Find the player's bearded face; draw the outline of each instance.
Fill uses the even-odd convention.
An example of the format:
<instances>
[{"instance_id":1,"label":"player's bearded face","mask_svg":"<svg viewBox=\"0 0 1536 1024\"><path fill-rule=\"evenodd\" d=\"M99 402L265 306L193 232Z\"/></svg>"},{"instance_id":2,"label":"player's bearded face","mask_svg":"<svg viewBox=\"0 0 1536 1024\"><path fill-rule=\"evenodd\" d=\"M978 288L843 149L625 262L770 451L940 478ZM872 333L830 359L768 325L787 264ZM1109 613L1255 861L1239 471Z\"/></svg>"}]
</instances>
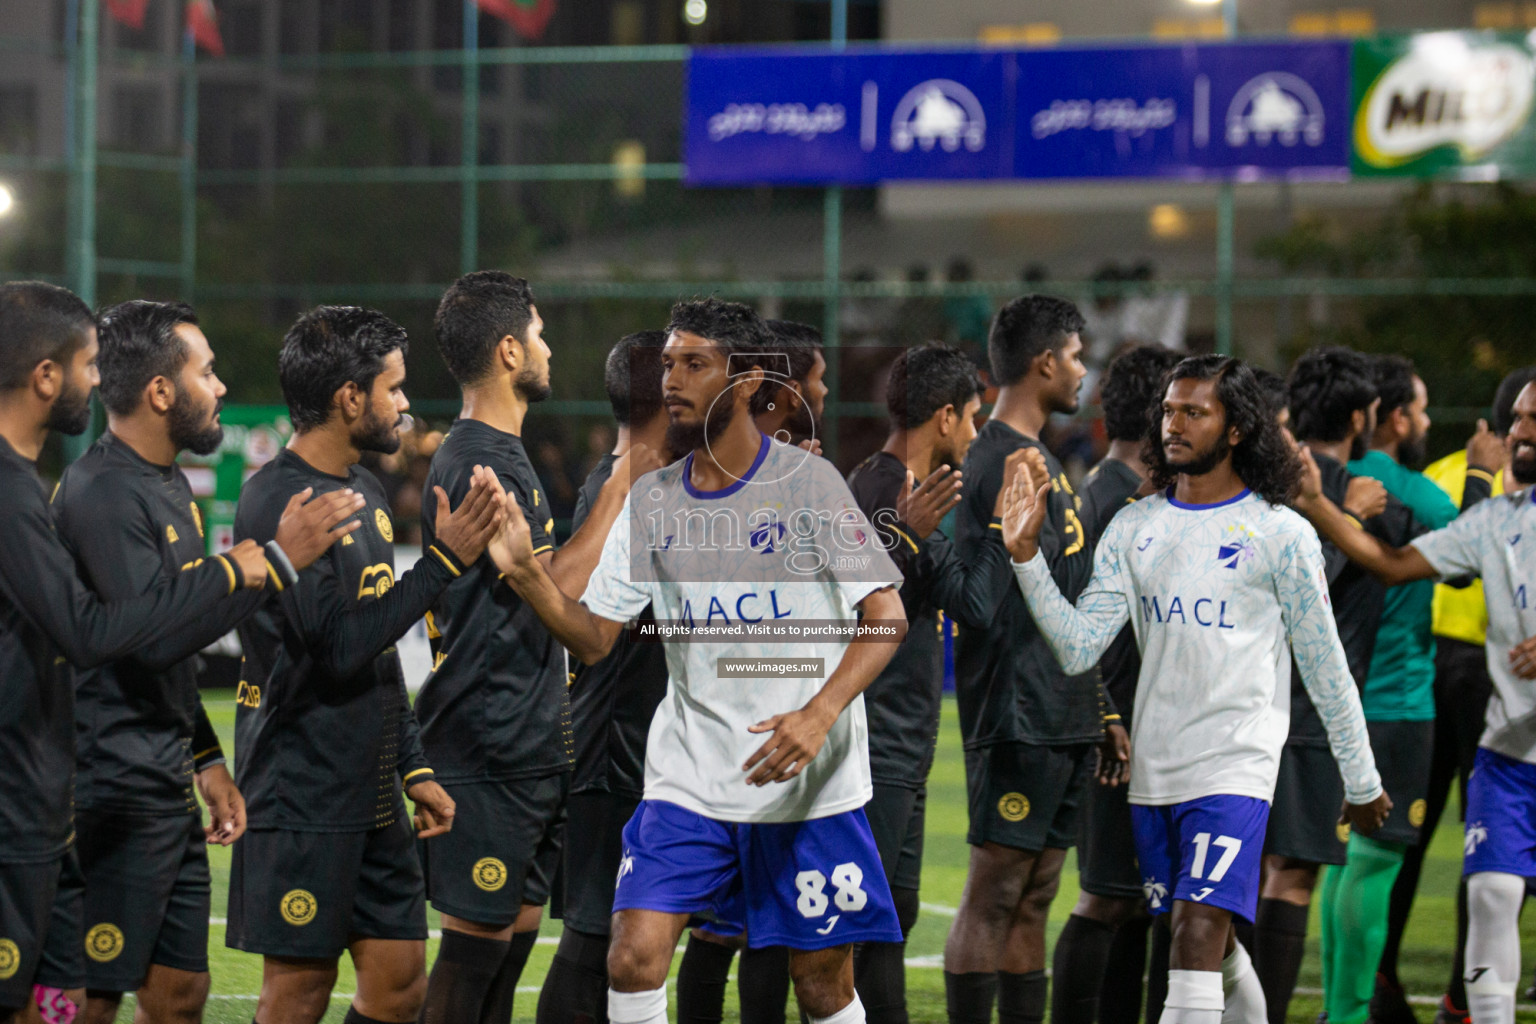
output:
<instances>
[{"instance_id":1,"label":"player's bearded face","mask_svg":"<svg viewBox=\"0 0 1536 1024\"><path fill-rule=\"evenodd\" d=\"M1510 470L1516 481L1522 484L1536 483L1536 441L1528 438L1516 438L1511 449Z\"/></svg>"},{"instance_id":2,"label":"player's bearded face","mask_svg":"<svg viewBox=\"0 0 1536 1024\"><path fill-rule=\"evenodd\" d=\"M674 452L688 452L704 448L718 438L733 423L736 412L735 396L727 393L728 387L716 393L705 405L707 412L703 419L699 418L697 405L690 399L675 395L668 397L669 412L675 409L678 414L669 419L666 437L667 447Z\"/></svg>"},{"instance_id":3,"label":"player's bearded face","mask_svg":"<svg viewBox=\"0 0 1536 1024\"><path fill-rule=\"evenodd\" d=\"M210 455L220 447L224 433L219 418L223 400L216 398L204 403L197 402L190 391L184 388L179 388L174 402L168 411L168 428L171 442L179 450L187 450L199 455Z\"/></svg>"},{"instance_id":4,"label":"player's bearded face","mask_svg":"<svg viewBox=\"0 0 1536 1024\"><path fill-rule=\"evenodd\" d=\"M352 434L352 442L359 451L371 451L392 455L400 449L402 442L399 432L402 417L391 401L386 411L381 411L380 407L383 403L376 402L371 395L365 412Z\"/></svg>"},{"instance_id":5,"label":"player's bearded face","mask_svg":"<svg viewBox=\"0 0 1536 1024\"><path fill-rule=\"evenodd\" d=\"M550 397L552 391L547 364L541 368L524 365L514 380L514 388L524 401L530 404L541 402Z\"/></svg>"},{"instance_id":6,"label":"player's bearded face","mask_svg":"<svg viewBox=\"0 0 1536 1024\"><path fill-rule=\"evenodd\" d=\"M1168 465L1178 473L1190 476L1200 476L1209 473L1229 457L1232 447L1224 430L1202 447L1196 447L1184 438L1176 442L1171 439L1165 440L1164 451Z\"/></svg>"},{"instance_id":7,"label":"player's bearded face","mask_svg":"<svg viewBox=\"0 0 1536 1024\"><path fill-rule=\"evenodd\" d=\"M79 385L67 375L62 388L49 413L47 425L49 430L71 435L78 435L84 432L90 424L91 414L90 403L92 388Z\"/></svg>"}]
</instances>

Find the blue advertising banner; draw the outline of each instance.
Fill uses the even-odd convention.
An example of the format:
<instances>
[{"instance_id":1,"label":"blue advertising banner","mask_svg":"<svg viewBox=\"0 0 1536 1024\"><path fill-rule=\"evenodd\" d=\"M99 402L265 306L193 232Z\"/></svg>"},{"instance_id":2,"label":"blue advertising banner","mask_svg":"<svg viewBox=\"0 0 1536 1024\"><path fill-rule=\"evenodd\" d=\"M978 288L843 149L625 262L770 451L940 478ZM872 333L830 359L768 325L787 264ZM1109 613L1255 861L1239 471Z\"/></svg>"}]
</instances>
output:
<instances>
[{"instance_id":1,"label":"blue advertising banner","mask_svg":"<svg viewBox=\"0 0 1536 1024\"><path fill-rule=\"evenodd\" d=\"M685 159L689 184L848 184L896 180L1134 177L1213 179L1346 176L1349 162L1349 44L1330 42L1244 43L1016 51L995 49L931 51L858 49L842 52L698 50L689 59Z\"/></svg>"}]
</instances>

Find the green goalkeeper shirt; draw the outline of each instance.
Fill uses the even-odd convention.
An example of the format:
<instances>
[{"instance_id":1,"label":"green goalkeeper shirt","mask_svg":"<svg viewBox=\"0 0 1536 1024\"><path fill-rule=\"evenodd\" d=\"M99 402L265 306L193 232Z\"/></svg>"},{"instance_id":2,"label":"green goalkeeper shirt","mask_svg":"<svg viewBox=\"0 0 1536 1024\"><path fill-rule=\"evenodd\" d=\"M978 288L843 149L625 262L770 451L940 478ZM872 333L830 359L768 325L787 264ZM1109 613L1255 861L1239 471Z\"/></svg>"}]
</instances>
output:
<instances>
[{"instance_id":1,"label":"green goalkeeper shirt","mask_svg":"<svg viewBox=\"0 0 1536 1024\"><path fill-rule=\"evenodd\" d=\"M1375 647L1361 697L1365 717L1370 721L1427 721L1435 718L1433 689L1435 652L1431 611L1434 580L1423 580L1388 588L1378 628ZM1349 462L1349 472L1378 479L1391 495L1408 507L1419 524L1428 529L1439 529L1457 518L1458 509L1445 492L1423 475L1405 467L1383 451L1372 450L1363 458Z\"/></svg>"}]
</instances>

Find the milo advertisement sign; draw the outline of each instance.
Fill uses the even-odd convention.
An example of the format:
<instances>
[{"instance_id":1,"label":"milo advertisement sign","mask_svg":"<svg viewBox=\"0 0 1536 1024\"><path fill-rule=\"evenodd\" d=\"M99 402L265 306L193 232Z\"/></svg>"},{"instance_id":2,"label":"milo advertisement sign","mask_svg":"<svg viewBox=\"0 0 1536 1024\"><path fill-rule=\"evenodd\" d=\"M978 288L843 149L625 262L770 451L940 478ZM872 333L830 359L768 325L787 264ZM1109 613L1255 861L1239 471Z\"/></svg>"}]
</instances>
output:
<instances>
[{"instance_id":1,"label":"milo advertisement sign","mask_svg":"<svg viewBox=\"0 0 1536 1024\"><path fill-rule=\"evenodd\" d=\"M1356 40L1351 59L1352 140L1351 172L1361 177L1391 175L1489 180L1536 174L1536 133L1531 124L1532 103L1536 90L1536 54L1526 34L1489 32L1443 32Z\"/></svg>"}]
</instances>

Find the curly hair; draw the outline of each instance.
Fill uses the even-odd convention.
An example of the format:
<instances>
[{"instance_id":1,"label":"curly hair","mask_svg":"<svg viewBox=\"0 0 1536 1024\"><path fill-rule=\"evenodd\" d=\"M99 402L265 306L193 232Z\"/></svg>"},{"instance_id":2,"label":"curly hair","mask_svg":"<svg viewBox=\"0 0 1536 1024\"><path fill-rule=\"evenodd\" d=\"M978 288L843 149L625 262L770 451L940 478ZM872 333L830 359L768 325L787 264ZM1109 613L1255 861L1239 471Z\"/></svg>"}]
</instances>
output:
<instances>
[{"instance_id":1,"label":"curly hair","mask_svg":"<svg viewBox=\"0 0 1536 1024\"><path fill-rule=\"evenodd\" d=\"M1161 346L1145 345L1125 350L1110 363L1101 381L1100 391L1106 434L1111 441L1133 441L1145 435L1149 418L1160 419L1156 408L1163 392L1157 386L1164 375L1180 358L1172 351Z\"/></svg>"},{"instance_id":2,"label":"curly hair","mask_svg":"<svg viewBox=\"0 0 1536 1024\"><path fill-rule=\"evenodd\" d=\"M1272 505L1283 505L1293 497L1301 476L1300 460L1285 436L1253 370L1241 361L1229 356L1205 355L1184 358L1164 376L1160 391L1164 396L1174 380L1215 380L1224 415L1224 427L1235 427L1242 437L1230 450L1233 470L1246 487ZM1162 418L1156 415L1151 421L1141 455L1150 470L1152 483L1161 490L1173 486L1180 472L1168 464L1162 442Z\"/></svg>"},{"instance_id":3,"label":"curly hair","mask_svg":"<svg viewBox=\"0 0 1536 1024\"><path fill-rule=\"evenodd\" d=\"M1287 383L1292 432L1301 441L1339 442L1350 435L1353 413L1366 411L1378 399L1379 394L1370 359L1361 353L1339 346L1321 346L1304 353L1292 367Z\"/></svg>"}]
</instances>

